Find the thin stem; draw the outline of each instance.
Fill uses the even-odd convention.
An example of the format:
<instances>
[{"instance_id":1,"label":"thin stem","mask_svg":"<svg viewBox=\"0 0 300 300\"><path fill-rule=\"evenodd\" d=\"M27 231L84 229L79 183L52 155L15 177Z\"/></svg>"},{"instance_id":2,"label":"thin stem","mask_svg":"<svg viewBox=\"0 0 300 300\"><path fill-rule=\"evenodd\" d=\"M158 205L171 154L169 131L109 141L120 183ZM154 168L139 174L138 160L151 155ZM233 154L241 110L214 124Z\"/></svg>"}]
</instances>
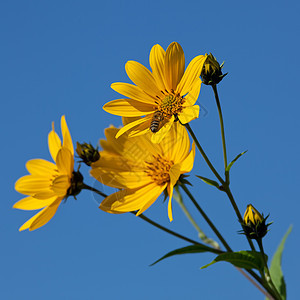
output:
<instances>
[{"instance_id":1,"label":"thin stem","mask_svg":"<svg viewBox=\"0 0 300 300\"><path fill-rule=\"evenodd\" d=\"M138 216L140 218L152 225L170 234L179 238L195 245L200 245L204 246L203 244L188 238L169 229L157 223L145 216L145 215L142 214ZM212 248L208 246L205 245L205 248L206 247L210 248L210 252L218 254L224 253L224 252L218 249ZM135 212L131 212L131 213L135 215Z\"/></svg>"},{"instance_id":2,"label":"thin stem","mask_svg":"<svg viewBox=\"0 0 300 300\"><path fill-rule=\"evenodd\" d=\"M241 225L243 222L243 220L239 210L232 194L230 189L228 185L225 185L224 187L224 191L225 191L230 201L232 206L234 209L240 223ZM249 244L252 250L255 251L255 247L252 241L249 237L246 236Z\"/></svg>"},{"instance_id":3,"label":"thin stem","mask_svg":"<svg viewBox=\"0 0 300 300\"><path fill-rule=\"evenodd\" d=\"M206 214L199 205L193 196L184 184L180 185L189 197L197 209L208 224L217 236L222 243L226 249L227 251L232 252L232 250L223 237Z\"/></svg>"},{"instance_id":4,"label":"thin stem","mask_svg":"<svg viewBox=\"0 0 300 300\"><path fill-rule=\"evenodd\" d=\"M221 107L218 94L217 87L216 85L212 85L217 106L219 115L221 129L222 141L223 149L224 163L224 167L225 171L227 167L227 155L226 151L225 134L224 125L222 113Z\"/></svg>"},{"instance_id":5,"label":"thin stem","mask_svg":"<svg viewBox=\"0 0 300 300\"><path fill-rule=\"evenodd\" d=\"M92 191L96 193L105 198L109 195L107 195L98 190L83 183L82 189L84 189Z\"/></svg>"},{"instance_id":6,"label":"thin stem","mask_svg":"<svg viewBox=\"0 0 300 300\"><path fill-rule=\"evenodd\" d=\"M217 249L220 249L220 247L218 243L212 239L207 237L206 235L199 226L190 213L184 203L181 195L179 191L178 184L177 186L176 184L175 189L177 192L177 196L175 195L173 196L175 200L179 205L187 218L194 227L198 233L199 238L205 243L208 244Z\"/></svg>"},{"instance_id":7,"label":"thin stem","mask_svg":"<svg viewBox=\"0 0 300 300\"><path fill-rule=\"evenodd\" d=\"M280 300L282 299L281 296L277 290L272 280L269 270L266 258L264 251L263 245L262 243L262 239L260 238L261 239L257 239L257 241L262 257L263 263L264 261L265 269L264 267L265 273L265 277L267 282L269 283L273 290L276 296L276 299Z\"/></svg>"},{"instance_id":8,"label":"thin stem","mask_svg":"<svg viewBox=\"0 0 300 300\"><path fill-rule=\"evenodd\" d=\"M223 186L225 184L224 180L222 178L215 169L207 156L204 151L196 137L193 131L188 123L183 125L187 128L187 129L191 135L198 149L205 160L207 164L211 170Z\"/></svg>"},{"instance_id":9,"label":"thin stem","mask_svg":"<svg viewBox=\"0 0 300 300\"><path fill-rule=\"evenodd\" d=\"M237 267L236 268L237 270L253 284L257 289L267 297L268 297L269 300L275 300L270 294L254 281L244 270ZM261 280L259 276L253 272L253 274L251 274L249 271L249 275L250 274L254 277L253 275L254 273L256 276L256 281L258 277L258 280L259 278L258 282L261 282Z\"/></svg>"}]
</instances>

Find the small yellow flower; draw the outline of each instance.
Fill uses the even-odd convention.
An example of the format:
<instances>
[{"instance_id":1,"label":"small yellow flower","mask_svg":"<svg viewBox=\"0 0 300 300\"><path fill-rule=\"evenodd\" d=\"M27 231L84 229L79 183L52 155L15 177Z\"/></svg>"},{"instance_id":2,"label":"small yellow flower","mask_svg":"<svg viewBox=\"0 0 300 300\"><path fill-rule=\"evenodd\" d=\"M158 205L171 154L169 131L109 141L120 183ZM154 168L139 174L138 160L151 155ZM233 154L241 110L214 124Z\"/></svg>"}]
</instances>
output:
<instances>
[{"instance_id":1,"label":"small yellow flower","mask_svg":"<svg viewBox=\"0 0 300 300\"><path fill-rule=\"evenodd\" d=\"M133 211L138 211L137 215L142 213L151 206L165 189L169 195L168 210L168 215L171 222L173 220L171 199L173 194L173 189L178 180L180 175L191 171L194 162L195 148L194 143L191 152L189 138L186 129L177 122L171 128L169 133L159 144L152 144L150 134L128 138L128 132L116 139L115 135L121 130L113 127L105 129L105 135L107 140L101 140L100 143L103 149L100 153L101 157L98 161L92 164L91 175L99 181L107 185L121 190L104 199L99 208L110 213L123 213ZM124 118L124 125L126 126L130 120Z\"/></svg>"},{"instance_id":2,"label":"small yellow flower","mask_svg":"<svg viewBox=\"0 0 300 300\"><path fill-rule=\"evenodd\" d=\"M179 120L183 125L198 117L200 109L198 105L194 105L199 95L201 83L200 75L206 56L200 55L194 58L185 70L185 60L184 53L181 47L178 43L174 42L169 45L166 51L158 44L152 47L150 54L150 62L151 72L141 64L135 61L128 61L125 66L126 71L128 76L136 85L118 82L111 85L112 89L129 98L114 100L104 105L103 109L108 112L115 115L127 117L142 117L124 126L117 134L117 138L127 131L129 131L128 137L140 135L150 132L152 143L159 143L164 137L170 129L175 120Z\"/></svg>"},{"instance_id":3,"label":"small yellow flower","mask_svg":"<svg viewBox=\"0 0 300 300\"><path fill-rule=\"evenodd\" d=\"M244 223L247 224L252 223L250 224L257 225L259 222L260 224L263 220L263 218L261 214L250 204L247 207L247 208L244 215Z\"/></svg>"},{"instance_id":4,"label":"small yellow flower","mask_svg":"<svg viewBox=\"0 0 300 300\"><path fill-rule=\"evenodd\" d=\"M63 140L63 144L54 129L54 123L52 123L52 131L49 133L48 138L49 151L55 163L50 162L42 159L34 159L27 162L26 167L30 174L20 178L15 184L15 189L19 192L29 196L14 204L14 208L25 210L32 210L43 209L20 227L20 231L27 229L31 231L36 229L46 224L54 215L62 200L69 195L68 190L71 189L74 164L74 151L71 136L66 123L65 116L61 116L61 127Z\"/></svg>"}]
</instances>

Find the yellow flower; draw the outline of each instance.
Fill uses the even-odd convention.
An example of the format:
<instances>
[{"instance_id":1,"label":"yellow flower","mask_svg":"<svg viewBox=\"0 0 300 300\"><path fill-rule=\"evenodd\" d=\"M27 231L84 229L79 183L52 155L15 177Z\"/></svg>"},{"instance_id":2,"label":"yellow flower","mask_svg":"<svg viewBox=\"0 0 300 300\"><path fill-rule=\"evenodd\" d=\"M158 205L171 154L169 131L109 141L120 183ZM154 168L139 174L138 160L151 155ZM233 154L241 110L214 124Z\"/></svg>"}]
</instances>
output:
<instances>
[{"instance_id":1,"label":"yellow flower","mask_svg":"<svg viewBox=\"0 0 300 300\"><path fill-rule=\"evenodd\" d=\"M129 137L141 135L151 131L151 139L153 143L159 143L164 137L170 129L175 120L179 120L183 125L198 117L200 109L198 105L194 105L199 95L201 82L199 77L205 60L205 56L201 55L194 58L185 70L185 60L184 53L181 47L178 43L174 42L169 45L166 51L158 44L152 47L150 54L150 62L151 72L141 64L135 61L128 61L125 66L126 71L128 76L136 85L118 82L111 85L112 89L129 98L114 100L104 105L103 109L108 112L115 115L127 117L143 117L128 124L118 131L117 138L127 131L129 131Z\"/></svg>"},{"instance_id":2,"label":"yellow flower","mask_svg":"<svg viewBox=\"0 0 300 300\"><path fill-rule=\"evenodd\" d=\"M172 206L171 202L174 186L179 179L180 175L191 171L194 162L195 148L194 143L191 152L189 138L186 129L177 122L171 128L169 133L159 144L152 144L150 134L128 138L128 132L116 139L116 135L120 129L112 127L105 129L105 135L107 140L101 140L100 143L103 149L100 154L101 158L96 162L92 164L91 175L99 181L107 185L121 190L104 199L99 208L110 213L123 213L133 211L138 211L137 215L142 213L153 204L162 192L166 189L169 196L168 209L168 215L171 222L173 220L172 213ZM124 124L126 126L129 120L125 117Z\"/></svg>"},{"instance_id":3,"label":"yellow flower","mask_svg":"<svg viewBox=\"0 0 300 300\"><path fill-rule=\"evenodd\" d=\"M63 144L54 129L54 123L52 123L52 131L49 133L48 138L49 151L55 163L50 162L42 159L34 159L27 162L26 167L30 174L20 178L15 184L15 189L19 192L29 196L17 202L13 207L24 210L32 210L43 209L20 227L20 231L27 229L34 230L46 224L54 215L61 202L68 194L71 184L74 165L74 151L71 136L65 120L65 116L61 116L61 127L63 140Z\"/></svg>"}]
</instances>

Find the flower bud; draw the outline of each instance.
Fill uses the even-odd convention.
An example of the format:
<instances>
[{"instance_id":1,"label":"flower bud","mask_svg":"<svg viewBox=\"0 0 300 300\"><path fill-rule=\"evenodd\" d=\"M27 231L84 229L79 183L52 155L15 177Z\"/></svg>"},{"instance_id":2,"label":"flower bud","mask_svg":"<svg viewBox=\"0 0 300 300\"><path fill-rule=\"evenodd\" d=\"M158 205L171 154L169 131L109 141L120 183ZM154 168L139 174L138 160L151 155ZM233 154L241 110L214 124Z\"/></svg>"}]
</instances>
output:
<instances>
[{"instance_id":1,"label":"flower bud","mask_svg":"<svg viewBox=\"0 0 300 300\"><path fill-rule=\"evenodd\" d=\"M266 224L266 221L268 217L268 215L265 219L262 213L261 215L251 204L249 204L245 212L242 224L243 230L242 234L243 233L248 237L251 239L260 239L264 237L267 234L268 230L268 226L272 224L273 223Z\"/></svg>"},{"instance_id":2,"label":"flower bud","mask_svg":"<svg viewBox=\"0 0 300 300\"><path fill-rule=\"evenodd\" d=\"M81 191L84 185L83 182L83 177L79 170L76 173L74 170L71 179L71 184L67 192L66 198L70 196L73 196L76 200L76 195L78 195Z\"/></svg>"},{"instance_id":3,"label":"flower bud","mask_svg":"<svg viewBox=\"0 0 300 300\"><path fill-rule=\"evenodd\" d=\"M203 83L207 85L215 85L219 83L228 73L227 73L223 75L222 72L223 65L224 63L221 64L221 67L215 57L210 53L209 55L205 54L206 58L201 74L201 78Z\"/></svg>"},{"instance_id":4,"label":"flower bud","mask_svg":"<svg viewBox=\"0 0 300 300\"><path fill-rule=\"evenodd\" d=\"M92 163L97 161L100 157L100 155L98 151L98 147L96 148L95 148L90 144L85 143L81 144L77 142L77 146L76 151L78 155L86 165L90 166L91 164Z\"/></svg>"}]
</instances>

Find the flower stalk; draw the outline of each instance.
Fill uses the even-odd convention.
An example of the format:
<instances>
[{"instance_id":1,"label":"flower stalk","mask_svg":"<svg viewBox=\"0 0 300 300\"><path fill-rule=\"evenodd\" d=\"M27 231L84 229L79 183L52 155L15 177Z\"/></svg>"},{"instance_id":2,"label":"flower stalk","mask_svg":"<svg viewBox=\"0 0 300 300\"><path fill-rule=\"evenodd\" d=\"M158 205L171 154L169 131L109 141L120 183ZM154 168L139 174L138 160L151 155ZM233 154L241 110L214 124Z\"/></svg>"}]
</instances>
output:
<instances>
[{"instance_id":1,"label":"flower stalk","mask_svg":"<svg viewBox=\"0 0 300 300\"><path fill-rule=\"evenodd\" d=\"M222 114L221 105L220 103L216 84L215 83L212 87L214 94L218 110L220 122L221 131L222 141L223 150L224 164L224 168L226 171L227 165L227 154L226 149L225 134L223 118ZM226 179L226 183L230 184L229 183L229 173Z\"/></svg>"}]
</instances>

